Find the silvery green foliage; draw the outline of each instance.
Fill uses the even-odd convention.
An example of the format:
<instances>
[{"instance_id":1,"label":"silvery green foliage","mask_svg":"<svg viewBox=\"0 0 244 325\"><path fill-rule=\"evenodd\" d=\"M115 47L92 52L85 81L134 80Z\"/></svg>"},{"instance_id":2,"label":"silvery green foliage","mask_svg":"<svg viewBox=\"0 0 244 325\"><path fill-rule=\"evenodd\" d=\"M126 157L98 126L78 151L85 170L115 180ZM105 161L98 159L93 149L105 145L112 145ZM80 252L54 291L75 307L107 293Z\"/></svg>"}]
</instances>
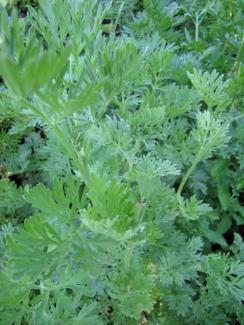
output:
<instances>
[{"instance_id":1,"label":"silvery green foliage","mask_svg":"<svg viewBox=\"0 0 244 325\"><path fill-rule=\"evenodd\" d=\"M11 157L6 154L13 168L16 155L22 168L15 173L30 175L23 187L16 187L4 173L0 183L0 218L19 216L21 208L28 210L25 221L18 225L2 225L0 232L0 286L0 324L100 325L105 324L228 324L237 320L243 322L244 278L243 243L240 235L236 234L230 248L223 235L231 226L232 219L243 224L243 210L236 197L243 185L239 178L233 184L233 176L228 168L229 160L236 152L238 163L243 165L239 112L230 100L239 75L227 81L225 76L215 70L202 72L206 61L193 51L184 52L178 44L177 37L183 38L177 29L186 19L180 4L175 1L143 1L143 10L134 0L113 5L113 1L57 0L53 1L41 0L38 9L30 8L28 16L20 20L14 12L10 17L4 9L0 8L0 73L4 80L0 95L2 115L6 117L8 104L15 120L9 131L4 130L4 136L24 135L25 144L16 143ZM104 18L114 19L109 35L104 35L102 23ZM225 177L232 180L233 195L224 182ZM137 8L137 12L123 16L125 8ZM33 171L38 172L37 185L30 181ZM41 128L46 137L34 133L34 127ZM211 251L212 244L218 244L220 252Z\"/></svg>"}]
</instances>

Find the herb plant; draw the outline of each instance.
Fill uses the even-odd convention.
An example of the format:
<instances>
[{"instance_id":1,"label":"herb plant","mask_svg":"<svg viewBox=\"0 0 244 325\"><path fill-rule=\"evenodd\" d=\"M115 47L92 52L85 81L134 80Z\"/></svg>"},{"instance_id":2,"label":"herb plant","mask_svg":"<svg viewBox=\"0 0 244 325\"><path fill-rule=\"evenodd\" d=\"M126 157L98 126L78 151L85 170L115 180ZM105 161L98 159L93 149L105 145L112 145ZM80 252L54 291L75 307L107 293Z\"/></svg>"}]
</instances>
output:
<instances>
[{"instance_id":1,"label":"herb plant","mask_svg":"<svg viewBox=\"0 0 244 325\"><path fill-rule=\"evenodd\" d=\"M244 243L243 170L244 166L243 91L244 79L243 56L243 1L169 1L130 1L40 0L36 6L27 5L28 12L25 17L0 5L0 175L0 324L101 325L122 325L201 324L205 325L242 324L244 320Z\"/></svg>"}]
</instances>

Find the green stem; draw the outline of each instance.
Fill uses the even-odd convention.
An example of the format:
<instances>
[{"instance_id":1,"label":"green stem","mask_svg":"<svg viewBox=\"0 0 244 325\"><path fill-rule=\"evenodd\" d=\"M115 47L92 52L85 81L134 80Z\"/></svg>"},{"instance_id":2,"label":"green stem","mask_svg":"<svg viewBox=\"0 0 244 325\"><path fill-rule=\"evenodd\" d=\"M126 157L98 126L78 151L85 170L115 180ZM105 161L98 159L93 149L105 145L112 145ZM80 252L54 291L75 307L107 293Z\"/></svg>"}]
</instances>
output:
<instances>
[{"instance_id":1,"label":"green stem","mask_svg":"<svg viewBox=\"0 0 244 325\"><path fill-rule=\"evenodd\" d=\"M50 121L47 115L38 109L33 105L26 100L25 99L21 99L21 103L23 103L23 105L27 107L33 112L37 115L38 115L49 125L50 125Z\"/></svg>"},{"instance_id":2,"label":"green stem","mask_svg":"<svg viewBox=\"0 0 244 325\"><path fill-rule=\"evenodd\" d=\"M74 148L73 144L69 142L66 136L60 127L60 126L51 121L46 114L42 112L26 100L21 100L22 103L26 106L33 112L38 115L51 127L53 131L60 140L61 140L64 147L69 156L74 162L75 166L80 172L85 180L87 181L89 177L89 170L84 158L79 157L79 156Z\"/></svg>"},{"instance_id":3,"label":"green stem","mask_svg":"<svg viewBox=\"0 0 244 325\"><path fill-rule=\"evenodd\" d=\"M80 172L86 182L89 178L89 169L84 157L79 157L79 156L74 148L73 144L69 142L66 136L62 130L59 125L55 124L47 115L25 99L23 98L19 98L18 100L25 106L29 108L32 112L41 117L53 130L57 137L61 140L64 147L70 157L74 162L75 166ZM1 93L0 95L2 95L7 97L13 100L17 99L13 97L8 94L5 94Z\"/></svg>"},{"instance_id":4,"label":"green stem","mask_svg":"<svg viewBox=\"0 0 244 325\"><path fill-rule=\"evenodd\" d=\"M192 164L187 171L182 180L176 193L180 195L185 185L189 178L192 174L197 165L202 159L203 154L204 150L206 147L210 147L211 149L213 139L207 137L210 130L209 127L203 139L202 140L202 144ZM242 114L237 117L231 119L230 122L228 119L223 125L222 123L222 127L225 127L229 124L235 120L240 118L243 117L243 114Z\"/></svg>"},{"instance_id":5,"label":"green stem","mask_svg":"<svg viewBox=\"0 0 244 325\"><path fill-rule=\"evenodd\" d=\"M177 194L181 194L182 191L186 183L196 167L199 162L200 162L202 154L202 150L203 146L202 146L196 156L192 164L187 171L182 180L177 191Z\"/></svg>"},{"instance_id":6,"label":"green stem","mask_svg":"<svg viewBox=\"0 0 244 325\"><path fill-rule=\"evenodd\" d=\"M88 166L85 160L85 158L79 157L79 156L74 148L73 144L68 141L67 138L60 127L61 126L55 125L51 122L50 126L51 126L54 132L62 142L63 145L67 152L69 156L74 162L75 166L80 172L84 179L87 181L89 177L89 173Z\"/></svg>"},{"instance_id":7,"label":"green stem","mask_svg":"<svg viewBox=\"0 0 244 325\"><path fill-rule=\"evenodd\" d=\"M198 12L196 13L195 26L195 41L198 41L199 37L199 19Z\"/></svg>"},{"instance_id":8,"label":"green stem","mask_svg":"<svg viewBox=\"0 0 244 325\"><path fill-rule=\"evenodd\" d=\"M69 80L72 84L73 74L73 56L71 53L69 60Z\"/></svg>"},{"instance_id":9,"label":"green stem","mask_svg":"<svg viewBox=\"0 0 244 325\"><path fill-rule=\"evenodd\" d=\"M238 68L240 65L240 57L243 50L244 44L244 33L243 33L240 47L239 48L236 58L231 70L232 70L233 74L236 70L236 74L234 75L238 76Z\"/></svg>"}]
</instances>

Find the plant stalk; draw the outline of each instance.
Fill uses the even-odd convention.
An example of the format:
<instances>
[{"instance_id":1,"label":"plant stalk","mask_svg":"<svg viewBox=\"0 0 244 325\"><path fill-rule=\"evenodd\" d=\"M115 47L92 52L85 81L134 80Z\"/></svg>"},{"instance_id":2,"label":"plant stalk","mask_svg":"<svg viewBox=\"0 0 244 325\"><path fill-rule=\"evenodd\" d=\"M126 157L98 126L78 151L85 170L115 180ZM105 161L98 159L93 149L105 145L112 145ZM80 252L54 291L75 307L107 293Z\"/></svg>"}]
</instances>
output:
<instances>
[{"instance_id":1,"label":"plant stalk","mask_svg":"<svg viewBox=\"0 0 244 325\"><path fill-rule=\"evenodd\" d=\"M176 193L180 195L186 183L196 167L199 162L200 162L202 154L202 148L204 147L201 147L194 160L192 164L187 171L182 180Z\"/></svg>"}]
</instances>

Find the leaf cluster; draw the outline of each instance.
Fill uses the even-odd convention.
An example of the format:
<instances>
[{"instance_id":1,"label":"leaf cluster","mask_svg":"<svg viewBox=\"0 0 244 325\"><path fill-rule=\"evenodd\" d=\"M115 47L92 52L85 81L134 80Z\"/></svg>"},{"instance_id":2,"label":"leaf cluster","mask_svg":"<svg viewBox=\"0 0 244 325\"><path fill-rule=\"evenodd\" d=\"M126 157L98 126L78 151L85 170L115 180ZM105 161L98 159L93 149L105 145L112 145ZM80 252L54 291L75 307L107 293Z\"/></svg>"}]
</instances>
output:
<instances>
[{"instance_id":1,"label":"leaf cluster","mask_svg":"<svg viewBox=\"0 0 244 325\"><path fill-rule=\"evenodd\" d=\"M10 12L0 6L0 74L2 78L0 89L0 223L0 324L102 325L187 324L232 324L244 322L243 193L244 189L243 172L244 165L243 146L243 50L241 1L235 1L236 12L226 1L205 2L177 1L86 1L40 0L38 7L29 7L27 16L21 19L15 11ZM104 32L104 20L110 20L110 28ZM220 49L216 60L212 52ZM225 37L222 29L226 20Z\"/></svg>"}]
</instances>

